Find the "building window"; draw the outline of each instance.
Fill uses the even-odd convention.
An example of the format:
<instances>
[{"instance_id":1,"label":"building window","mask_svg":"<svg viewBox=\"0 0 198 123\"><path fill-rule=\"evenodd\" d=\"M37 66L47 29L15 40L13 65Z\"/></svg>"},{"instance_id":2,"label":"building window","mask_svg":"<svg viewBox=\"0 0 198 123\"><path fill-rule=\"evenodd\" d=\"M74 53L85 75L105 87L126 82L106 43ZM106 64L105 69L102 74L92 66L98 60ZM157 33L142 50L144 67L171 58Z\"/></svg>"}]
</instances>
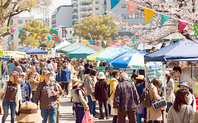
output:
<instances>
[{"instance_id":1,"label":"building window","mask_svg":"<svg viewBox=\"0 0 198 123\"><path fill-rule=\"evenodd\" d=\"M72 34L72 31L70 31L70 34Z\"/></svg>"},{"instance_id":2,"label":"building window","mask_svg":"<svg viewBox=\"0 0 198 123\"><path fill-rule=\"evenodd\" d=\"M97 10L99 10L99 8L94 9Z\"/></svg>"},{"instance_id":3,"label":"building window","mask_svg":"<svg viewBox=\"0 0 198 123\"><path fill-rule=\"evenodd\" d=\"M23 22L23 20L18 20L18 24L22 24Z\"/></svg>"},{"instance_id":4,"label":"building window","mask_svg":"<svg viewBox=\"0 0 198 123\"><path fill-rule=\"evenodd\" d=\"M127 8L127 5L122 5L121 8Z\"/></svg>"},{"instance_id":5,"label":"building window","mask_svg":"<svg viewBox=\"0 0 198 123\"><path fill-rule=\"evenodd\" d=\"M28 20L25 20L25 23L28 23Z\"/></svg>"},{"instance_id":6,"label":"building window","mask_svg":"<svg viewBox=\"0 0 198 123\"><path fill-rule=\"evenodd\" d=\"M125 19L127 18L127 15L126 14L122 14L122 18Z\"/></svg>"},{"instance_id":7,"label":"building window","mask_svg":"<svg viewBox=\"0 0 198 123\"><path fill-rule=\"evenodd\" d=\"M99 2L95 2L95 4L99 4Z\"/></svg>"},{"instance_id":8,"label":"building window","mask_svg":"<svg viewBox=\"0 0 198 123\"><path fill-rule=\"evenodd\" d=\"M29 20L30 23L32 20Z\"/></svg>"},{"instance_id":9,"label":"building window","mask_svg":"<svg viewBox=\"0 0 198 123\"><path fill-rule=\"evenodd\" d=\"M104 0L104 5L106 5L106 0Z\"/></svg>"},{"instance_id":10,"label":"building window","mask_svg":"<svg viewBox=\"0 0 198 123\"><path fill-rule=\"evenodd\" d=\"M14 36L12 33L10 36L10 40L13 40Z\"/></svg>"}]
</instances>

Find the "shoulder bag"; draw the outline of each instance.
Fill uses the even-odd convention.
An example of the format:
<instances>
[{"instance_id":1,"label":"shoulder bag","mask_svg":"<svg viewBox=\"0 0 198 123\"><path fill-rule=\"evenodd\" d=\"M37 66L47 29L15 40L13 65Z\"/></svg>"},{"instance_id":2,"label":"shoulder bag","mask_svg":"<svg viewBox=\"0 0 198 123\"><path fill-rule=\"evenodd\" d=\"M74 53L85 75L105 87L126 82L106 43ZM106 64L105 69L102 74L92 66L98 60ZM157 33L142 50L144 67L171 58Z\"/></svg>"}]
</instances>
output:
<instances>
[{"instance_id":1,"label":"shoulder bag","mask_svg":"<svg viewBox=\"0 0 198 123\"><path fill-rule=\"evenodd\" d=\"M167 103L164 97L159 98L158 100L154 100L152 103L153 108L155 109L153 110L157 110L162 108L166 106L167 104Z\"/></svg>"}]
</instances>

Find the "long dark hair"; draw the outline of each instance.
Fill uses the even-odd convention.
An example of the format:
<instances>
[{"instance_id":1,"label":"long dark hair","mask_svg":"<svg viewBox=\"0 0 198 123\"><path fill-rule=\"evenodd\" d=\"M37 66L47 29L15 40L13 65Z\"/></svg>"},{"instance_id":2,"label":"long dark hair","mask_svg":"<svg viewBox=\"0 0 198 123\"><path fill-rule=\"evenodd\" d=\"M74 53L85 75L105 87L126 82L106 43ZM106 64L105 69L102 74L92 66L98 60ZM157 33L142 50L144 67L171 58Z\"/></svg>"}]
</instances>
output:
<instances>
[{"instance_id":1,"label":"long dark hair","mask_svg":"<svg viewBox=\"0 0 198 123\"><path fill-rule=\"evenodd\" d=\"M167 85L169 81L171 79L171 75L167 73L166 72L167 81Z\"/></svg>"},{"instance_id":2,"label":"long dark hair","mask_svg":"<svg viewBox=\"0 0 198 123\"><path fill-rule=\"evenodd\" d=\"M173 107L177 113L178 112L179 112L181 108L182 103L183 104L187 104L186 105L189 103L185 100L185 96L190 93L189 92L187 89L181 89L177 91L176 94L175 103L174 101Z\"/></svg>"}]
</instances>

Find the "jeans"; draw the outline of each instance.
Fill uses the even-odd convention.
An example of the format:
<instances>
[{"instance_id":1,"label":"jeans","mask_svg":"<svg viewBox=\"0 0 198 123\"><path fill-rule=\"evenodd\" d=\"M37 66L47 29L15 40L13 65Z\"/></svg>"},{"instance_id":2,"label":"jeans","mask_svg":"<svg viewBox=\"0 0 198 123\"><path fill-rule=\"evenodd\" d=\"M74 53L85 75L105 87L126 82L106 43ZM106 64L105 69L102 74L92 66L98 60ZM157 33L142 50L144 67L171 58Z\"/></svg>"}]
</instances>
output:
<instances>
[{"instance_id":1,"label":"jeans","mask_svg":"<svg viewBox=\"0 0 198 123\"><path fill-rule=\"evenodd\" d=\"M81 123L82 120L85 112L83 107L74 107L75 112L76 116L76 123Z\"/></svg>"},{"instance_id":2,"label":"jeans","mask_svg":"<svg viewBox=\"0 0 198 123\"><path fill-rule=\"evenodd\" d=\"M142 123L141 119L143 118L144 114L141 114L137 113L137 121L138 123Z\"/></svg>"},{"instance_id":3,"label":"jeans","mask_svg":"<svg viewBox=\"0 0 198 123\"><path fill-rule=\"evenodd\" d=\"M88 104L91 115L92 113L94 117L95 115L96 117L95 107L96 109L96 101L92 101L91 96L88 95L87 98L88 96Z\"/></svg>"},{"instance_id":4,"label":"jeans","mask_svg":"<svg viewBox=\"0 0 198 123\"><path fill-rule=\"evenodd\" d=\"M10 106L11 114L11 123L14 123L15 121L15 115L16 103L15 102L11 102L4 99L3 102L3 108L4 114L2 118L2 123L5 123L6 119L8 115L8 110Z\"/></svg>"},{"instance_id":5,"label":"jeans","mask_svg":"<svg viewBox=\"0 0 198 123\"><path fill-rule=\"evenodd\" d=\"M118 109L118 123L125 123L125 119L127 115L128 116L129 122L130 123L137 123L136 116L136 112L132 111L119 111Z\"/></svg>"},{"instance_id":6,"label":"jeans","mask_svg":"<svg viewBox=\"0 0 198 123\"><path fill-rule=\"evenodd\" d=\"M68 88L69 82L62 82L61 84L62 90L66 92L66 95L68 95Z\"/></svg>"},{"instance_id":7,"label":"jeans","mask_svg":"<svg viewBox=\"0 0 198 123\"><path fill-rule=\"evenodd\" d=\"M41 115L43 118L43 119L42 123L47 123L47 119L49 115L50 121L50 123L56 123L57 109L44 109L42 110L41 111Z\"/></svg>"},{"instance_id":8,"label":"jeans","mask_svg":"<svg viewBox=\"0 0 198 123\"><path fill-rule=\"evenodd\" d=\"M31 101L34 102L34 97L35 91L32 91L32 97Z\"/></svg>"},{"instance_id":9,"label":"jeans","mask_svg":"<svg viewBox=\"0 0 198 123\"><path fill-rule=\"evenodd\" d=\"M28 97L25 97L26 101L32 102L30 101L32 100Z\"/></svg>"},{"instance_id":10,"label":"jeans","mask_svg":"<svg viewBox=\"0 0 198 123\"><path fill-rule=\"evenodd\" d=\"M104 118L104 116L102 106L103 104L105 109L105 114L108 119L109 114L108 107L108 100L106 101L99 101L99 106L100 114L100 118Z\"/></svg>"}]
</instances>

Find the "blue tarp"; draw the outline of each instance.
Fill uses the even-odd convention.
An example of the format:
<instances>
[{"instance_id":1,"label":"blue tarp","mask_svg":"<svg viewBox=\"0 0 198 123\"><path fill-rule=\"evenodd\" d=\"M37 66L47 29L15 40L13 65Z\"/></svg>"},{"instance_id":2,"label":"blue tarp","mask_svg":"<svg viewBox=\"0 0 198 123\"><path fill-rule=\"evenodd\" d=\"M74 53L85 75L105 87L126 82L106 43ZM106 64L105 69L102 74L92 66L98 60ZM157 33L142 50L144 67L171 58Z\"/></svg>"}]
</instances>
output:
<instances>
[{"instance_id":1,"label":"blue tarp","mask_svg":"<svg viewBox=\"0 0 198 123\"><path fill-rule=\"evenodd\" d=\"M79 48L70 52L69 52L65 54L69 55L70 58L86 58L86 56L90 55L97 52L97 51L94 50L88 47L84 46L83 46Z\"/></svg>"},{"instance_id":2,"label":"blue tarp","mask_svg":"<svg viewBox=\"0 0 198 123\"><path fill-rule=\"evenodd\" d=\"M26 52L26 54L48 54L48 51L43 50L39 49L37 48L38 47L34 48Z\"/></svg>"},{"instance_id":3,"label":"blue tarp","mask_svg":"<svg viewBox=\"0 0 198 123\"><path fill-rule=\"evenodd\" d=\"M5 61L9 61L11 59L8 57L1 57L0 59Z\"/></svg>"},{"instance_id":4,"label":"blue tarp","mask_svg":"<svg viewBox=\"0 0 198 123\"><path fill-rule=\"evenodd\" d=\"M144 56L146 62L147 61L159 61L163 62L172 61L198 61L198 43L195 42L187 39L184 39L177 42L167 46L154 52Z\"/></svg>"},{"instance_id":5,"label":"blue tarp","mask_svg":"<svg viewBox=\"0 0 198 123\"><path fill-rule=\"evenodd\" d=\"M27 47L25 48L19 49L19 51L24 52L26 52L30 50L31 49L33 48L31 47Z\"/></svg>"}]
</instances>

